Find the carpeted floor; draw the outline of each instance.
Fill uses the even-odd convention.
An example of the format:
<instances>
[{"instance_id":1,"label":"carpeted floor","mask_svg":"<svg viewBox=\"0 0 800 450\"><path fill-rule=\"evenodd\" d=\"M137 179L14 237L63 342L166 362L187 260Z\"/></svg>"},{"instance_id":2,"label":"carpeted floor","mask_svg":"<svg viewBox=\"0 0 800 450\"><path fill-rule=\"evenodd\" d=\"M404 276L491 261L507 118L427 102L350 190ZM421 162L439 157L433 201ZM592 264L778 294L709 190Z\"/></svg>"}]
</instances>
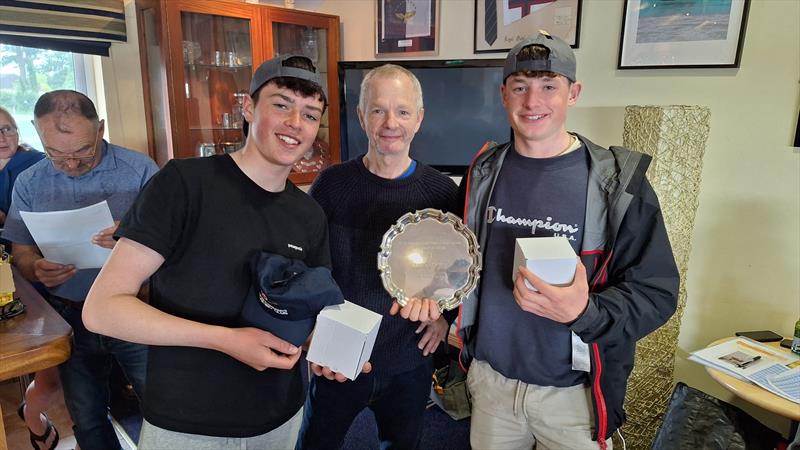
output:
<instances>
[{"instance_id":1,"label":"carpeted floor","mask_svg":"<svg viewBox=\"0 0 800 450\"><path fill-rule=\"evenodd\" d=\"M458 421L452 419L435 405L428 408L425 413L425 423L419 448L426 450L469 450L469 418ZM370 410L365 409L356 419L351 427L341 450L374 450L380 448L374 416Z\"/></svg>"},{"instance_id":2,"label":"carpeted floor","mask_svg":"<svg viewBox=\"0 0 800 450\"><path fill-rule=\"evenodd\" d=\"M458 421L452 419L435 405L427 409L425 413L425 424L419 449L432 450L469 450L469 418ZM350 429L341 450L374 450L379 449L378 436L374 416L370 410L365 409L356 419ZM117 419L133 441L137 443L141 424L141 416L137 413L129 413L124 416L116 414Z\"/></svg>"}]
</instances>

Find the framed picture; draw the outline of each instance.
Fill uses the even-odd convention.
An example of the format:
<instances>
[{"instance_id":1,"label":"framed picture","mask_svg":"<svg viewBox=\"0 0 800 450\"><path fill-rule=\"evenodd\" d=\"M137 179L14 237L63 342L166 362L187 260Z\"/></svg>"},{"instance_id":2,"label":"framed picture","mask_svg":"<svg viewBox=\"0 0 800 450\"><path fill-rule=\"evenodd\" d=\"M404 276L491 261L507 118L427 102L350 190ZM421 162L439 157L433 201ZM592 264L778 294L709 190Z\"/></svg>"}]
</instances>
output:
<instances>
[{"instance_id":1,"label":"framed picture","mask_svg":"<svg viewBox=\"0 0 800 450\"><path fill-rule=\"evenodd\" d=\"M739 67L750 0L693 0L671 1L647 0L625 0L624 5L618 68L623 69L683 68L730 68Z\"/></svg>"},{"instance_id":2,"label":"framed picture","mask_svg":"<svg viewBox=\"0 0 800 450\"><path fill-rule=\"evenodd\" d=\"M579 45L579 30L582 0L475 0L474 53L506 52L519 42L542 30L546 31L551 35L560 37L575 48Z\"/></svg>"},{"instance_id":3,"label":"framed picture","mask_svg":"<svg viewBox=\"0 0 800 450\"><path fill-rule=\"evenodd\" d=\"M438 51L438 28L439 6L440 0L376 0L376 56L390 55L395 56L402 56L436 55Z\"/></svg>"}]
</instances>

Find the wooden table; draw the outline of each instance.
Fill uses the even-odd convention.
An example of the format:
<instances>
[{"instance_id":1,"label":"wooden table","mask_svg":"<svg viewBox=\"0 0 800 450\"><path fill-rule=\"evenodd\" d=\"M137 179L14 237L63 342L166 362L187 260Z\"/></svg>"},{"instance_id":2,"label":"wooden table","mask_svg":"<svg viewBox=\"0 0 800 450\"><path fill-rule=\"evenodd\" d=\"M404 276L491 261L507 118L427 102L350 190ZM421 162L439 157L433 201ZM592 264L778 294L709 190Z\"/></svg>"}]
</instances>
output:
<instances>
[{"instance_id":1,"label":"wooden table","mask_svg":"<svg viewBox=\"0 0 800 450\"><path fill-rule=\"evenodd\" d=\"M73 330L62 318L18 272L14 269L14 279L17 295L25 305L27 312L14 318L0 321L0 381L2 381L58 365L70 356L70 337ZM7 450L4 424L2 418L2 413L0 409L0 450Z\"/></svg>"},{"instance_id":2,"label":"wooden table","mask_svg":"<svg viewBox=\"0 0 800 450\"><path fill-rule=\"evenodd\" d=\"M796 422L800 421L800 404L795 403L790 401L756 385L746 381L738 379L713 368L705 366L706 370L714 380L718 382L731 392L752 404ZM789 349L784 348L779 346L779 342L767 343L780 351L790 353ZM709 345L715 345L734 338L728 337L714 342Z\"/></svg>"}]
</instances>

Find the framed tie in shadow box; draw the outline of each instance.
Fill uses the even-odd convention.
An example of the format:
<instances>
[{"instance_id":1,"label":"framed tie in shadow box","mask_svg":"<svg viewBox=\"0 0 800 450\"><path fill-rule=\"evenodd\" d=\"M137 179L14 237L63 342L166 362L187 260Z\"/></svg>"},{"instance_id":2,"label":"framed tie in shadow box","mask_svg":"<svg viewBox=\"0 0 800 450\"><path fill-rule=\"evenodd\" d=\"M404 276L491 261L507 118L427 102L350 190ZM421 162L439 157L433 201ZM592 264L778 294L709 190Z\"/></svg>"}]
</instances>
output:
<instances>
[{"instance_id":1,"label":"framed tie in shadow box","mask_svg":"<svg viewBox=\"0 0 800 450\"><path fill-rule=\"evenodd\" d=\"M376 0L376 56L380 57L385 55L398 56L413 56L438 55L438 26L440 11L440 0Z\"/></svg>"},{"instance_id":2,"label":"framed tie in shadow box","mask_svg":"<svg viewBox=\"0 0 800 450\"><path fill-rule=\"evenodd\" d=\"M475 0L474 53L506 52L523 40L542 30L567 42L574 48L578 48L582 0Z\"/></svg>"}]
</instances>

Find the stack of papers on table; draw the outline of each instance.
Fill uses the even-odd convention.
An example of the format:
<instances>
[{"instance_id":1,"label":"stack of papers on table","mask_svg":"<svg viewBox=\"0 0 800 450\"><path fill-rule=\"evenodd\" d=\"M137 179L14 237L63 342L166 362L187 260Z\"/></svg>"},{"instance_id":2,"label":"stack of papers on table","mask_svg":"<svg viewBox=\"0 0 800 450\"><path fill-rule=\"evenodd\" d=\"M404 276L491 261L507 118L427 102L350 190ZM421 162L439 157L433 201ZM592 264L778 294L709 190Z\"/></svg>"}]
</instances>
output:
<instances>
[{"instance_id":1,"label":"stack of papers on table","mask_svg":"<svg viewBox=\"0 0 800 450\"><path fill-rule=\"evenodd\" d=\"M754 383L767 390L796 403L800 403L800 356L761 343L744 337L738 337L725 342L693 352L688 360L716 369L726 374Z\"/></svg>"}]
</instances>

